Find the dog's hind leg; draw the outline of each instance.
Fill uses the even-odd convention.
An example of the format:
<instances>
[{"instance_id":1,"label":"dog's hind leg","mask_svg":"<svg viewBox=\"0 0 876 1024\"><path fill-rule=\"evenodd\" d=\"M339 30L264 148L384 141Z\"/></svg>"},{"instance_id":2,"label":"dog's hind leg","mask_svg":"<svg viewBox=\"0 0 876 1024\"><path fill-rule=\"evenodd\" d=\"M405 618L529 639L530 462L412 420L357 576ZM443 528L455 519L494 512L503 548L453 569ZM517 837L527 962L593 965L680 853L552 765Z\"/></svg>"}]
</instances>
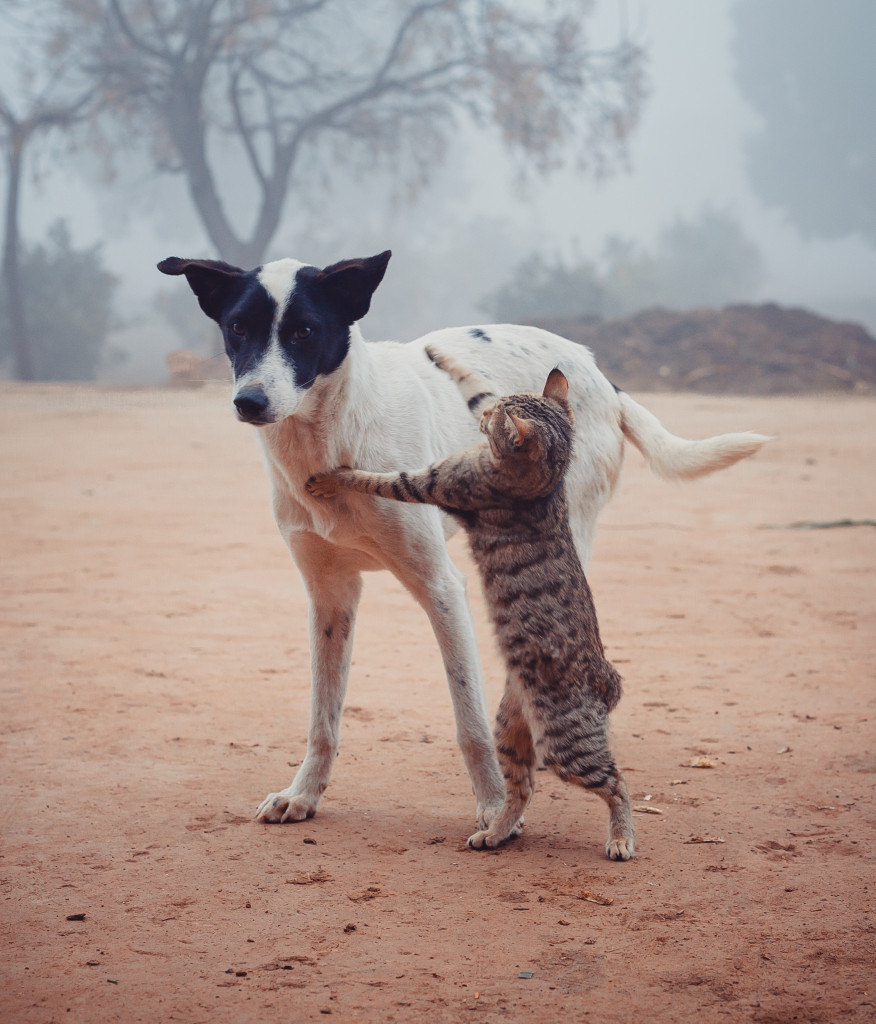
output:
<instances>
[{"instance_id":1,"label":"dog's hind leg","mask_svg":"<svg viewBox=\"0 0 876 1024\"><path fill-rule=\"evenodd\" d=\"M509 839L515 838L520 834L523 814L535 790L536 753L530 728L525 718L519 699L513 692L513 681L509 679L497 713L495 736L500 765L505 779L505 803L501 813L493 821L488 830L482 830L469 837L468 845L475 849L494 848Z\"/></svg>"},{"instance_id":2,"label":"dog's hind leg","mask_svg":"<svg viewBox=\"0 0 876 1024\"><path fill-rule=\"evenodd\" d=\"M456 721L458 742L471 779L477 802L477 820L480 828L486 828L499 814L504 803L504 785L497 759L488 716L474 625L465 592L465 579L450 559L442 537L439 533L426 559L421 550L418 561L409 563L397 560L391 569L426 611L438 642L447 676Z\"/></svg>"},{"instance_id":3,"label":"dog's hind leg","mask_svg":"<svg viewBox=\"0 0 876 1024\"><path fill-rule=\"evenodd\" d=\"M255 816L262 821L274 823L303 820L314 815L321 797L328 784L339 746L341 718L351 659L355 618L362 586L360 573L343 564L343 559L330 559L330 545L315 539L313 543L293 545L293 555L302 574L309 597L309 626L311 657L311 706L306 755L290 786L264 798Z\"/></svg>"}]
</instances>

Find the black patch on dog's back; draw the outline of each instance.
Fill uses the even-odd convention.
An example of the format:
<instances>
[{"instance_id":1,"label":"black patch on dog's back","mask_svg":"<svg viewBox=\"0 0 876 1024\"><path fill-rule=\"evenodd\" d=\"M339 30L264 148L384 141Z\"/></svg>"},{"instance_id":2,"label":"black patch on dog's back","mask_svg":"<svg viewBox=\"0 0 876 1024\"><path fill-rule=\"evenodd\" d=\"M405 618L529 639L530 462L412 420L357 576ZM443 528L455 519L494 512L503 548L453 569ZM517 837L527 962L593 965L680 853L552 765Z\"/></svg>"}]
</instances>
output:
<instances>
[{"instance_id":1,"label":"black patch on dog's back","mask_svg":"<svg viewBox=\"0 0 876 1024\"><path fill-rule=\"evenodd\" d=\"M471 328L469 332L470 336L483 342L490 343L492 340L486 332L480 328Z\"/></svg>"}]
</instances>

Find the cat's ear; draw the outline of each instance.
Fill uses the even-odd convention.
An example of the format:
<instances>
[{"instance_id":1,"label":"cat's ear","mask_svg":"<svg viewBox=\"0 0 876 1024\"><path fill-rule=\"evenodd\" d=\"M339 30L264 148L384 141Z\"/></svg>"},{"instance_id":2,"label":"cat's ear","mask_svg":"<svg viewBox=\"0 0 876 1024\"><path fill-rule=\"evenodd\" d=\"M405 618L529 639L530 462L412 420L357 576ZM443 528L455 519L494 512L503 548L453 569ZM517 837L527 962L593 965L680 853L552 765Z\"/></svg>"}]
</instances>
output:
<instances>
[{"instance_id":1,"label":"cat's ear","mask_svg":"<svg viewBox=\"0 0 876 1024\"><path fill-rule=\"evenodd\" d=\"M562 401L566 401L568 397L568 380L559 368L553 368L548 376L543 392L543 397L558 399Z\"/></svg>"}]
</instances>

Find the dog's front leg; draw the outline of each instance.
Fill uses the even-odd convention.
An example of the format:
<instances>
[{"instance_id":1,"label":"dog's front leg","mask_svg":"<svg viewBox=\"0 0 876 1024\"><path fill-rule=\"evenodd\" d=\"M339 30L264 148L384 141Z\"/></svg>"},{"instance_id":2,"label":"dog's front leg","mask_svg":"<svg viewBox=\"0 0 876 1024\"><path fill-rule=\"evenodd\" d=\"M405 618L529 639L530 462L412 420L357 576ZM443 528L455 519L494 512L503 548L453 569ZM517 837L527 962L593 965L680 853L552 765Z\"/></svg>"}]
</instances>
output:
<instances>
[{"instance_id":1,"label":"dog's front leg","mask_svg":"<svg viewBox=\"0 0 876 1024\"><path fill-rule=\"evenodd\" d=\"M504 789L487 712L486 699L477 648L475 628L465 592L465 580L448 555L439 530L434 538L419 537L421 555L414 562L398 561L392 567L395 574L423 607L428 616L440 648L452 700L457 728L457 739L476 795L478 827L485 828L499 815L504 803ZM425 562L420 560L431 539L432 543L431 558ZM428 575L423 575L424 565L428 565Z\"/></svg>"},{"instance_id":2,"label":"dog's front leg","mask_svg":"<svg viewBox=\"0 0 876 1024\"><path fill-rule=\"evenodd\" d=\"M474 623L465 593L464 579L450 562L452 572L427 589L427 600L423 602L440 647L451 695L457 727L457 739L470 776L477 801L477 820L480 828L486 828L498 817L504 802L504 788L487 711L485 691L479 660Z\"/></svg>"},{"instance_id":3,"label":"dog's front leg","mask_svg":"<svg viewBox=\"0 0 876 1024\"><path fill-rule=\"evenodd\" d=\"M290 786L280 792L268 794L259 807L255 817L266 822L301 821L314 815L321 797L328 784L339 746L341 718L351 659L355 618L362 587L361 574L337 564L327 564L324 557L313 557L313 553L292 548L307 589L309 598L309 627L311 658L311 704L306 755Z\"/></svg>"}]
</instances>

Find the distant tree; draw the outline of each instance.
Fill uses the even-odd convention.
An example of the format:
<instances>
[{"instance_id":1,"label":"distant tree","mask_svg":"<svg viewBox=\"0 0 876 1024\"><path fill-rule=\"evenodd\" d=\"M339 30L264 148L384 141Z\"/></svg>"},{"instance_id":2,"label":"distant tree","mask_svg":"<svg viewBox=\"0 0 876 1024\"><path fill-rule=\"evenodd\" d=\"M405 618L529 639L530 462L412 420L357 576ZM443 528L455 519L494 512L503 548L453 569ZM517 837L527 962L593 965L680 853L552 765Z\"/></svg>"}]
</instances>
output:
<instances>
[{"instance_id":1,"label":"distant tree","mask_svg":"<svg viewBox=\"0 0 876 1024\"><path fill-rule=\"evenodd\" d=\"M45 243L23 247L20 258L22 289L22 305L30 337L31 380L89 380L94 378L108 354L108 336L115 323L113 300L117 279L104 268L98 245L83 249L74 249L66 222L58 221L50 229ZM8 326L9 308L5 304L0 310L0 327ZM0 359L17 358L17 353L0 345Z\"/></svg>"},{"instance_id":2,"label":"distant tree","mask_svg":"<svg viewBox=\"0 0 876 1024\"><path fill-rule=\"evenodd\" d=\"M707 208L690 220L679 218L659 232L653 252L639 251L632 243L613 238L606 243L604 257L606 265L603 282L607 295L605 309L611 315L621 315L652 306L681 309L697 306L716 306L751 297L756 292L763 275L762 257L756 245L747 237L737 221L727 214Z\"/></svg>"},{"instance_id":3,"label":"distant tree","mask_svg":"<svg viewBox=\"0 0 876 1024\"><path fill-rule=\"evenodd\" d=\"M27 157L52 134L67 133L84 119L95 95L89 83L82 81L68 58L47 47L43 29L48 6L39 0L29 4L7 0L0 12L0 29L4 34L9 53L6 66L7 78L14 77L14 84L0 91L0 140L5 176L2 263L0 267L2 301L5 308L3 345L12 353L14 375L23 380L35 379L35 363L25 309L20 227L21 193Z\"/></svg>"},{"instance_id":4,"label":"distant tree","mask_svg":"<svg viewBox=\"0 0 876 1024\"><path fill-rule=\"evenodd\" d=\"M611 236L605 244L601 268L586 259L570 266L558 259L549 262L535 253L517 266L509 282L484 300L483 307L493 319L530 322L553 317L585 316L614 317L655 306L680 309L696 306L715 306L752 297L762 277L762 260L758 250L731 216L707 209L689 221L678 219L659 233L652 253L641 249L631 241Z\"/></svg>"},{"instance_id":5,"label":"distant tree","mask_svg":"<svg viewBox=\"0 0 876 1024\"><path fill-rule=\"evenodd\" d=\"M212 322L205 318L197 304L191 302L190 295L180 289L161 289L154 294L153 307L161 317L178 335L181 343L185 348L206 353L212 356L219 355L224 351L222 336L216 331Z\"/></svg>"},{"instance_id":6,"label":"distant tree","mask_svg":"<svg viewBox=\"0 0 876 1024\"><path fill-rule=\"evenodd\" d=\"M594 0L533 0L524 4L496 0L191 0L57 0L54 45L61 52L74 54L100 90L116 137L146 147L155 170L184 176L192 204L217 254L246 267L263 261L291 192L301 204L314 205L317 187L339 168L368 175L404 167L408 183L425 182L444 155L462 114L498 128L504 142L524 166L543 172L555 165L573 138L595 172L607 172L624 153L624 142L637 121L644 95L642 51L625 39L611 49L589 49L582 29ZM234 222L249 217L246 229Z\"/></svg>"},{"instance_id":7,"label":"distant tree","mask_svg":"<svg viewBox=\"0 0 876 1024\"><path fill-rule=\"evenodd\" d=\"M857 232L876 244L876 132L874 128L874 97L876 93L876 61L873 50L876 33L876 4L871 0L769 0L737 0L732 8L736 78L744 96L763 118L763 128L748 145L748 171L753 188L765 202L783 209L804 235L834 238Z\"/></svg>"},{"instance_id":8,"label":"distant tree","mask_svg":"<svg viewBox=\"0 0 876 1024\"><path fill-rule=\"evenodd\" d=\"M545 318L584 315L602 316L605 311L607 296L595 264L585 260L568 267L560 258L548 260L535 252L515 268L508 282L482 301L481 306L492 321L513 323L538 321Z\"/></svg>"}]
</instances>

